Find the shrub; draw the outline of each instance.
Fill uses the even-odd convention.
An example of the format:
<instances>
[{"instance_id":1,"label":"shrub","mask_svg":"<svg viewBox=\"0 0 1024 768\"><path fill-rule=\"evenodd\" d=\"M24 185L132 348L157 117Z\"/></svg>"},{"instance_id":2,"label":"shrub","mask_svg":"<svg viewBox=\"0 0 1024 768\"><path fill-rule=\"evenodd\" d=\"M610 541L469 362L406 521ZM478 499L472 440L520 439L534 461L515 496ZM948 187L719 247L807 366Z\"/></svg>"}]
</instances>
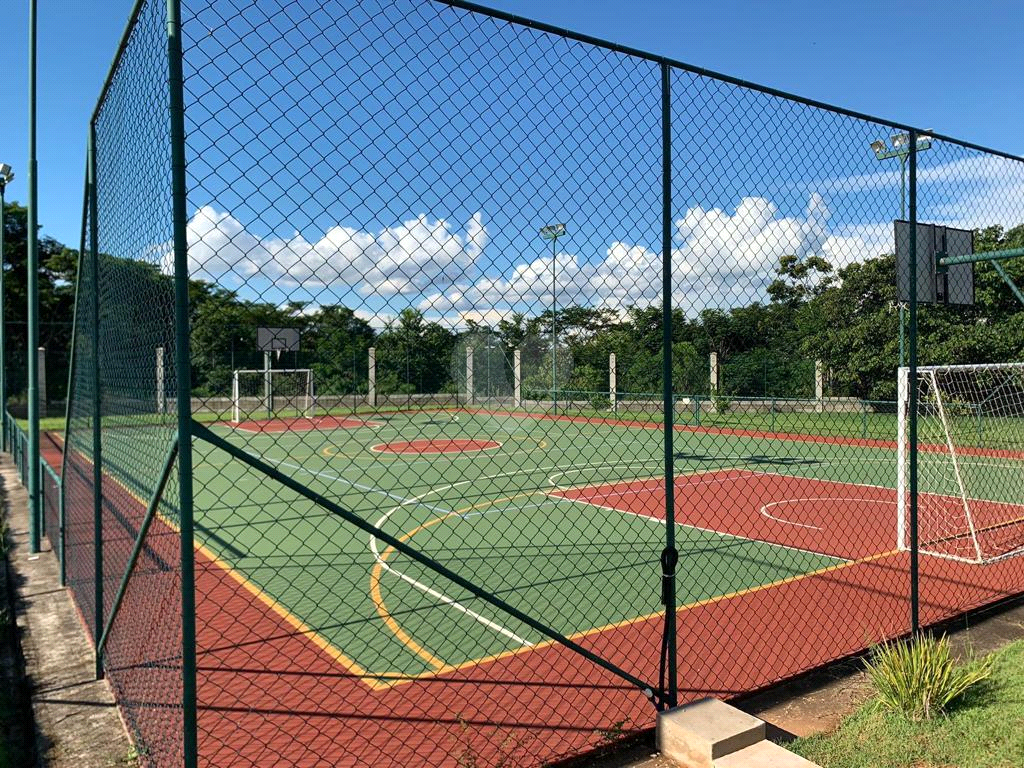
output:
<instances>
[{"instance_id":1,"label":"shrub","mask_svg":"<svg viewBox=\"0 0 1024 768\"><path fill-rule=\"evenodd\" d=\"M936 640L932 635L924 635L907 642L885 643L875 648L866 664L869 676L877 692L879 705L884 709L902 714L914 721L931 718L944 712L949 705L973 686L992 675L993 659L989 657L959 665L953 660L949 642L946 637Z\"/></svg>"}]
</instances>

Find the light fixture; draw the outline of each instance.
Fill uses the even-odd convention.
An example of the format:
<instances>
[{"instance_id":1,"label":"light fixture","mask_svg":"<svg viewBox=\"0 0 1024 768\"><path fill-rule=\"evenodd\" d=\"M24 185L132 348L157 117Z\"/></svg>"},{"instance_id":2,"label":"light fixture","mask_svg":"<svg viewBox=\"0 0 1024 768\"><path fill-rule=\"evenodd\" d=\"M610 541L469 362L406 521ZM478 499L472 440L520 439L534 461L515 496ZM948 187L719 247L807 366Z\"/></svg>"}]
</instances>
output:
<instances>
[{"instance_id":1,"label":"light fixture","mask_svg":"<svg viewBox=\"0 0 1024 768\"><path fill-rule=\"evenodd\" d=\"M558 224L548 225L540 228L540 234L542 238L552 240L556 239L566 233L566 226L563 222Z\"/></svg>"},{"instance_id":2,"label":"light fixture","mask_svg":"<svg viewBox=\"0 0 1024 768\"><path fill-rule=\"evenodd\" d=\"M892 134L891 140L892 144L895 149L900 150L909 143L909 134L902 132L900 133Z\"/></svg>"}]
</instances>

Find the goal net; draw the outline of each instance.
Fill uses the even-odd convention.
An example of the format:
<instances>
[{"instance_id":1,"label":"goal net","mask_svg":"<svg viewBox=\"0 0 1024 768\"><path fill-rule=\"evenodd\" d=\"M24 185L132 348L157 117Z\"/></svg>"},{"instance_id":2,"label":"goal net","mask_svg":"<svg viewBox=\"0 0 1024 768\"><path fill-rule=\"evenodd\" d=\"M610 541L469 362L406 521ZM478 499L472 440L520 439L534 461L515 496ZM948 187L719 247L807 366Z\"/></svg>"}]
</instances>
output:
<instances>
[{"instance_id":1,"label":"goal net","mask_svg":"<svg viewBox=\"0 0 1024 768\"><path fill-rule=\"evenodd\" d=\"M313 416L315 402L312 371L308 369L268 369L264 370L234 370L232 384L232 419L235 424L252 419L262 419L280 417Z\"/></svg>"},{"instance_id":2,"label":"goal net","mask_svg":"<svg viewBox=\"0 0 1024 768\"><path fill-rule=\"evenodd\" d=\"M910 544L910 396L913 388L917 392L918 458L918 546L921 553L976 563L990 562L1024 552L1024 363L918 367L916 381L910 381L908 368L900 368L898 420L898 531L900 548L906 550Z\"/></svg>"}]
</instances>

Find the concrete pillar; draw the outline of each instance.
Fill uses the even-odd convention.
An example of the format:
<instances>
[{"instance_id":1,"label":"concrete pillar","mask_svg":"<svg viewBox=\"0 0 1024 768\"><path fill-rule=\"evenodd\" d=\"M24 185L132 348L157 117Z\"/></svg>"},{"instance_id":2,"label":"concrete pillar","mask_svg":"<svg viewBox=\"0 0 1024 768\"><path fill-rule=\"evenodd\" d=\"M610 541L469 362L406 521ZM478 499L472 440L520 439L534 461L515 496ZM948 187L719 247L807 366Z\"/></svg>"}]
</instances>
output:
<instances>
[{"instance_id":1,"label":"concrete pillar","mask_svg":"<svg viewBox=\"0 0 1024 768\"><path fill-rule=\"evenodd\" d=\"M376 407L376 365L375 348L371 346L368 350L368 392L367 399L369 407Z\"/></svg>"},{"instance_id":2,"label":"concrete pillar","mask_svg":"<svg viewBox=\"0 0 1024 768\"><path fill-rule=\"evenodd\" d=\"M514 381L513 404L514 408L521 408L522 402L522 383L521 360L521 349L514 350L513 367Z\"/></svg>"},{"instance_id":3,"label":"concrete pillar","mask_svg":"<svg viewBox=\"0 0 1024 768\"><path fill-rule=\"evenodd\" d=\"M823 400L824 394L824 370L823 363L820 359L815 361L815 389L816 411L820 413L824 411L824 404Z\"/></svg>"},{"instance_id":4,"label":"concrete pillar","mask_svg":"<svg viewBox=\"0 0 1024 768\"><path fill-rule=\"evenodd\" d=\"M45 347L39 347L37 351L38 379L39 418L47 418L46 358L46 351Z\"/></svg>"},{"instance_id":5,"label":"concrete pillar","mask_svg":"<svg viewBox=\"0 0 1024 768\"><path fill-rule=\"evenodd\" d=\"M616 357L616 353L610 353L609 358L609 390L610 406L613 413L617 411L617 380Z\"/></svg>"},{"instance_id":6,"label":"concrete pillar","mask_svg":"<svg viewBox=\"0 0 1024 768\"><path fill-rule=\"evenodd\" d=\"M466 370L467 392L467 398L468 404L475 404L475 395L474 386L473 367L474 351L472 346L467 346L466 353Z\"/></svg>"},{"instance_id":7,"label":"concrete pillar","mask_svg":"<svg viewBox=\"0 0 1024 768\"><path fill-rule=\"evenodd\" d=\"M157 413L161 414L166 413L165 371L164 347L159 345L156 349L156 403Z\"/></svg>"},{"instance_id":8,"label":"concrete pillar","mask_svg":"<svg viewBox=\"0 0 1024 768\"><path fill-rule=\"evenodd\" d=\"M720 388L719 373L718 360L718 356L716 352L711 352L709 358L710 382L711 392L717 392Z\"/></svg>"}]
</instances>

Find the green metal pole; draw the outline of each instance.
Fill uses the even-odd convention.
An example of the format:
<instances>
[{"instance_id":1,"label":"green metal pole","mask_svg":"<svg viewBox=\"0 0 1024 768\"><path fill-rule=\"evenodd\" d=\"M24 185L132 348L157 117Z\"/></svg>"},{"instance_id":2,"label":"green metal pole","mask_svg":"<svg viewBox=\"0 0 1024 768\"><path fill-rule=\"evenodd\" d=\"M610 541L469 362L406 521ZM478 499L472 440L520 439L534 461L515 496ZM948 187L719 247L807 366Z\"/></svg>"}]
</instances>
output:
<instances>
[{"instance_id":1,"label":"green metal pole","mask_svg":"<svg viewBox=\"0 0 1024 768\"><path fill-rule=\"evenodd\" d=\"M0 411L3 415L2 434L2 447L4 451L8 450L8 434L6 399L5 313L4 300L4 267L6 263L4 238L5 228L5 216L6 212L4 195L7 182L5 178L0 178Z\"/></svg>"},{"instance_id":2,"label":"green metal pole","mask_svg":"<svg viewBox=\"0 0 1024 768\"><path fill-rule=\"evenodd\" d=\"M996 251L982 252L977 253L943 257L939 262L940 266L947 266L959 264L983 262L990 261L994 264L998 260L1006 260L1024 256L1024 248L1015 248Z\"/></svg>"},{"instance_id":3,"label":"green metal pole","mask_svg":"<svg viewBox=\"0 0 1024 768\"><path fill-rule=\"evenodd\" d=\"M662 136L662 264L663 386L664 409L663 426L664 441L665 545L661 558L662 574L662 600L665 606L664 659L667 678L665 701L670 708L678 704L675 573L678 557L675 544L674 487L674 404L672 378L672 199L671 68L665 62L661 66Z\"/></svg>"},{"instance_id":4,"label":"green metal pole","mask_svg":"<svg viewBox=\"0 0 1024 768\"><path fill-rule=\"evenodd\" d=\"M86 249L89 242L86 224L89 219L91 196L89 146L87 143L86 167L84 177L83 203L80 233L80 245L76 273L79 277L76 283L71 334L71 353L69 363L64 434L64 448L62 455L60 478L60 586L66 586L66 564L65 549L66 527L66 479L68 475L68 458L70 454L71 434L72 398L74 393L75 371L79 354L76 350L77 329L79 321L78 317L82 284L81 278L86 257Z\"/></svg>"},{"instance_id":5,"label":"green metal pole","mask_svg":"<svg viewBox=\"0 0 1024 768\"><path fill-rule=\"evenodd\" d=\"M384 531L354 512L341 506L334 500L314 490L308 485L298 481L262 459L245 451L198 422L194 422L191 429L195 437L218 449L324 509L365 533L372 535L385 545L447 579L476 597L518 620L543 635L568 648L602 668L609 671L636 686L653 701L659 701L654 688L648 683L583 646L485 589L476 581L468 579L428 556L406 541Z\"/></svg>"},{"instance_id":6,"label":"green metal pole","mask_svg":"<svg viewBox=\"0 0 1024 768\"><path fill-rule=\"evenodd\" d=\"M30 540L30 551L37 554L40 550L41 510L39 490L40 486L38 380L39 376L37 350L39 343L38 316L38 211L36 141L36 40L37 17L35 0L29 0L29 139L27 255L28 331L27 351L28 355L28 481Z\"/></svg>"},{"instance_id":7,"label":"green metal pole","mask_svg":"<svg viewBox=\"0 0 1024 768\"><path fill-rule=\"evenodd\" d=\"M187 191L183 59L180 0L167 0L167 52L168 58L172 186L175 309L175 351L177 402L181 582L183 761L185 768L196 768L198 759L196 641L194 550L193 483L189 322L187 215Z\"/></svg>"},{"instance_id":8,"label":"green metal pole","mask_svg":"<svg viewBox=\"0 0 1024 768\"><path fill-rule=\"evenodd\" d=\"M557 300L557 278L556 267L557 235L552 238L552 353L551 357L552 375L553 414L557 414L557 389L556 366L557 333L556 324Z\"/></svg>"},{"instance_id":9,"label":"green metal pole","mask_svg":"<svg viewBox=\"0 0 1024 768\"><path fill-rule=\"evenodd\" d=\"M1010 276L998 261L992 261L991 264L995 270L1011 290L1014 295L1022 305L1024 303L1024 295L1015 284Z\"/></svg>"},{"instance_id":10,"label":"green metal pole","mask_svg":"<svg viewBox=\"0 0 1024 768\"><path fill-rule=\"evenodd\" d=\"M91 325L90 344L92 396L92 458L94 565L94 637L97 643L95 658L95 673L98 680L104 676L102 655L97 648L103 625L103 506L102 479L102 438L101 429L102 407L102 395L100 369L100 340L98 230L97 213L98 215L95 133L95 124L90 122L87 153L89 198L89 254L91 269Z\"/></svg>"},{"instance_id":11,"label":"green metal pole","mask_svg":"<svg viewBox=\"0 0 1024 768\"><path fill-rule=\"evenodd\" d=\"M916 635L920 629L919 598L918 482L918 420L917 416L918 396L917 376L918 356L918 338L917 257L910 259L911 269L909 290L910 308L909 353L909 422L910 442L909 481L910 503L910 577L911 631ZM909 230L909 254L916 254L917 194L917 130L911 130L909 135L910 143L909 163L910 167L909 192L910 223Z\"/></svg>"},{"instance_id":12,"label":"green metal pole","mask_svg":"<svg viewBox=\"0 0 1024 768\"><path fill-rule=\"evenodd\" d=\"M102 654L112 627L119 612L131 578L145 544L146 537L157 512L178 453L178 444L175 440L166 454L160 476L155 489L148 504L133 547L113 601L109 615L100 634L97 648L98 653Z\"/></svg>"}]
</instances>

